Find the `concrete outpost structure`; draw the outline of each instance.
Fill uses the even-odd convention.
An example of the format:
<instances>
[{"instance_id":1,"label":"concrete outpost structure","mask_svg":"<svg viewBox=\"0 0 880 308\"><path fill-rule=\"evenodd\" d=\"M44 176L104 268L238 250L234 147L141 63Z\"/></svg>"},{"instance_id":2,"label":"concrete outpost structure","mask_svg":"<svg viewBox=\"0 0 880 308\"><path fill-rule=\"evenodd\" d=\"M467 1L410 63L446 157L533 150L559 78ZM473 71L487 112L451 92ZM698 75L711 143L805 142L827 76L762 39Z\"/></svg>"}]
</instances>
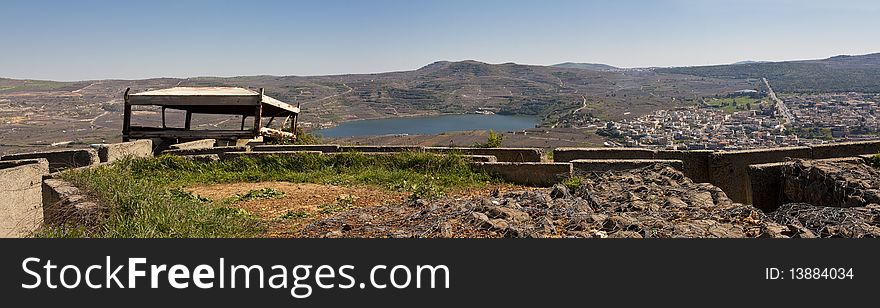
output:
<instances>
[{"instance_id":1,"label":"concrete outpost structure","mask_svg":"<svg viewBox=\"0 0 880 308\"><path fill-rule=\"evenodd\" d=\"M170 145L168 149L175 150L184 150L205 149L214 147L217 142L216 139L201 139L192 141L179 143Z\"/></svg>"},{"instance_id":2,"label":"concrete outpost structure","mask_svg":"<svg viewBox=\"0 0 880 308\"><path fill-rule=\"evenodd\" d=\"M880 152L880 141L850 142L815 146L720 152L704 151L673 151L623 148L556 148L553 154L556 162L546 162L542 149L526 148L462 148L399 146L279 145L204 147L211 142L200 141L162 152L163 154L180 155L194 160L211 161L239 156L284 155L299 153L328 154L355 151L376 155L410 151L438 153L456 153L469 156L473 160L472 167L494 174L513 183L543 186L550 185L577 172L593 172L638 168L657 163L664 163L680 170L695 182L707 182L719 187L734 201L758 206L768 211L778 206L781 181L778 169L789 158L820 159L863 156ZM121 143L95 145L91 148L7 155L0 158L0 230L7 233L3 236L23 236L34 230L36 221L42 220L46 223L58 223L70 218L85 219L92 217L98 205L79 194L73 187L48 173L71 168L81 168L114 161L126 156L149 157L154 149L149 139Z\"/></svg>"},{"instance_id":3,"label":"concrete outpost structure","mask_svg":"<svg viewBox=\"0 0 880 308\"><path fill-rule=\"evenodd\" d=\"M240 140L260 139L264 136L282 139L296 139L295 135L300 108L265 95L262 88L257 91L234 87L175 87L156 90L130 94L130 88L125 90L122 130L122 140L158 138L163 140L188 141L203 139L212 139L236 142ZM192 114L209 114L238 115L242 117L240 130L192 130ZM132 106L154 106L161 107L161 127L141 127L132 125ZM166 109L182 110L186 113L183 128L173 128L166 125ZM245 127L245 117L253 117L253 127ZM277 129L269 127L277 116L280 120ZM285 131L287 122L293 119L289 131ZM261 122L263 117L271 117L266 123Z\"/></svg>"},{"instance_id":4,"label":"concrete outpost structure","mask_svg":"<svg viewBox=\"0 0 880 308\"><path fill-rule=\"evenodd\" d=\"M152 140L147 139L143 140L138 140L134 141L109 144L94 144L90 146L97 150L99 161L103 163L108 162L112 162L127 156L143 158L153 156L153 144Z\"/></svg>"}]
</instances>

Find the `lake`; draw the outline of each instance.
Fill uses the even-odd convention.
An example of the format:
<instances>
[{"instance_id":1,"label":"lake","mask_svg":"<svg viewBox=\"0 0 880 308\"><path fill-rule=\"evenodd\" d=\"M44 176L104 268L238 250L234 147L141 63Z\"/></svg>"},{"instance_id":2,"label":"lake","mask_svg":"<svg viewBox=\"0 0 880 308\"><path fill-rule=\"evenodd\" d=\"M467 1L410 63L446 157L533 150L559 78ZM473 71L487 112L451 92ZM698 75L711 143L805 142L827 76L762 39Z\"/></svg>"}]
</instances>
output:
<instances>
[{"instance_id":1,"label":"lake","mask_svg":"<svg viewBox=\"0 0 880 308\"><path fill-rule=\"evenodd\" d=\"M317 133L325 137L341 137L398 134L437 134L450 131L485 130L493 129L497 132L513 131L534 128L538 123L538 119L534 117L499 115L467 114L447 115L416 117L408 117L353 121L341 123L335 127L318 130Z\"/></svg>"}]
</instances>

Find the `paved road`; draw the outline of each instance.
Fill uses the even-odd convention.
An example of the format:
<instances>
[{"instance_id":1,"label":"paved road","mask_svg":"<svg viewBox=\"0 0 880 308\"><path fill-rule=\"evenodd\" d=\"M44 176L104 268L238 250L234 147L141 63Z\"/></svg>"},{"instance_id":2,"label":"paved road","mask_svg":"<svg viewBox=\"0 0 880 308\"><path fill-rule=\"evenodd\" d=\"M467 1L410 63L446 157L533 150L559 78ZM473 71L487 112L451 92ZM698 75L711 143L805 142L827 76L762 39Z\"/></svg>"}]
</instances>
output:
<instances>
[{"instance_id":1,"label":"paved road","mask_svg":"<svg viewBox=\"0 0 880 308\"><path fill-rule=\"evenodd\" d=\"M587 106L586 96L582 96L582 107L576 109L571 112L571 115L574 115L581 110L586 108ZM557 122L553 124L550 128L555 128L558 126L559 122L558 120Z\"/></svg>"},{"instance_id":2,"label":"paved road","mask_svg":"<svg viewBox=\"0 0 880 308\"><path fill-rule=\"evenodd\" d=\"M768 95L775 103L776 108L778 112L782 115L785 120L785 124L791 124L793 121L793 117L790 111L781 99L778 98L766 78L762 78L765 84L768 89Z\"/></svg>"}]
</instances>

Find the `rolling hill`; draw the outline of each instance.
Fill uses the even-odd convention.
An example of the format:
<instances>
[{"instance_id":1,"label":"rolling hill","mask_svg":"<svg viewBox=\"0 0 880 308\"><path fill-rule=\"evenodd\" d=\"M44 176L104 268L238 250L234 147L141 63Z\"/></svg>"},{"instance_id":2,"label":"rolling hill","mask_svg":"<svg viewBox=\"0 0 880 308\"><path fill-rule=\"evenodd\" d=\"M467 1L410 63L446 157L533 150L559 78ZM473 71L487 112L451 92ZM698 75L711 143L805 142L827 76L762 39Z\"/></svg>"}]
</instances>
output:
<instances>
[{"instance_id":1,"label":"rolling hill","mask_svg":"<svg viewBox=\"0 0 880 308\"><path fill-rule=\"evenodd\" d=\"M566 62L563 63L552 65L552 67L565 68L570 68L591 70L598 71L611 71L620 70L620 68L604 64L594 63L580 63Z\"/></svg>"},{"instance_id":2,"label":"rolling hill","mask_svg":"<svg viewBox=\"0 0 880 308\"><path fill-rule=\"evenodd\" d=\"M880 92L880 52L872 54L852 56L844 55L818 60L752 63L728 65L664 68L654 69L659 73L682 74L705 77L737 80L767 77L778 92Z\"/></svg>"},{"instance_id":3,"label":"rolling hill","mask_svg":"<svg viewBox=\"0 0 880 308\"><path fill-rule=\"evenodd\" d=\"M447 62L439 61L411 71L325 76L262 76L178 78L161 78L138 80L101 80L70 82L0 79L0 145L0 151L16 151L59 143L79 144L118 140L121 128L122 94L127 87L135 92L177 86L235 86L265 89L266 94L279 99L301 105L303 112L300 121L305 127L332 124L351 120L454 113L472 113L478 110L487 110L502 114L538 116L543 126L550 127L573 115L610 120L637 116L654 110L696 104L701 97L747 88L757 88L758 83L739 79L716 78L641 70L608 71L513 64L490 64L474 61ZM231 128L237 126L237 121L198 114L193 120L195 127ZM159 118L157 110L142 110L137 113L148 116L145 124L157 125ZM171 113L168 117L169 123L178 123L183 115Z\"/></svg>"}]
</instances>

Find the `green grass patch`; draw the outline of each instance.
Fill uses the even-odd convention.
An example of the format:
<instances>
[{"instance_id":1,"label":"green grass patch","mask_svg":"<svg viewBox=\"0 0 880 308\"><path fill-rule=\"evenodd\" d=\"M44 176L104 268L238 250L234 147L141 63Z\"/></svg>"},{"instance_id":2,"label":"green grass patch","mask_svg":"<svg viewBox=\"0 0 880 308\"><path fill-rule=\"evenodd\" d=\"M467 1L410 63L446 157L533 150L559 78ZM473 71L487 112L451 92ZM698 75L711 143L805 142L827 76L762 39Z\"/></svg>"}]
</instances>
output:
<instances>
[{"instance_id":1,"label":"green grass patch","mask_svg":"<svg viewBox=\"0 0 880 308\"><path fill-rule=\"evenodd\" d=\"M582 186L583 182L582 178L577 176L573 176L566 179L561 183L566 186L570 191L574 191Z\"/></svg>"},{"instance_id":2,"label":"green grass patch","mask_svg":"<svg viewBox=\"0 0 880 308\"><path fill-rule=\"evenodd\" d=\"M729 113L733 113L739 111L752 110L756 110L761 102L761 100L742 96L743 97L720 98L714 98L706 100L704 104L710 107L715 107L719 108L725 112Z\"/></svg>"},{"instance_id":3,"label":"green grass patch","mask_svg":"<svg viewBox=\"0 0 880 308\"><path fill-rule=\"evenodd\" d=\"M326 155L306 153L287 156L247 157L211 162L198 162L175 156L161 156L148 159L133 159L121 160L109 165L82 170L74 170L63 173L63 178L93 194L108 208L108 215L104 222L92 231L73 232L69 230L47 230L37 236L118 237L247 237L260 233L264 227L256 217L239 208L230 206L232 201L280 197L284 192L268 189L251 191L231 200L215 202L187 192L181 188L193 184L277 181L340 185L368 185L383 189L410 192L413 198L430 198L443 195L447 189L484 185L495 180L486 174L473 171L469 166L469 160L459 155L439 155L420 153L402 153L390 155L374 156L354 152L335 155ZM347 207L344 199L321 210L333 212Z\"/></svg>"},{"instance_id":4,"label":"green grass patch","mask_svg":"<svg viewBox=\"0 0 880 308\"><path fill-rule=\"evenodd\" d=\"M880 168L880 153L879 153L872 156L868 159L869 164L875 167L876 168Z\"/></svg>"},{"instance_id":5,"label":"green grass patch","mask_svg":"<svg viewBox=\"0 0 880 308\"><path fill-rule=\"evenodd\" d=\"M300 219L309 217L309 213L306 211L301 210L299 211L288 210L285 214L283 214L278 218L283 219Z\"/></svg>"}]
</instances>

